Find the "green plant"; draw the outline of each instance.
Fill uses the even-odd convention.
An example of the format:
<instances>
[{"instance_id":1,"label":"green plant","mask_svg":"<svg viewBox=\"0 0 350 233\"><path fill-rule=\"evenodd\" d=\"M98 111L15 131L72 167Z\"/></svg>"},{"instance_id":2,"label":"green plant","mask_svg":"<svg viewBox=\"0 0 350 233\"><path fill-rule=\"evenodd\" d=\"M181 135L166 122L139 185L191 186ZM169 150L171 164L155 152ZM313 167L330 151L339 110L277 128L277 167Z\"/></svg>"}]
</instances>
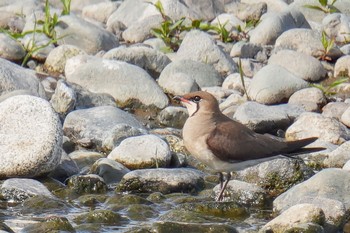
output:
<instances>
[{"instance_id":1,"label":"green plant","mask_svg":"<svg viewBox=\"0 0 350 233\"><path fill-rule=\"evenodd\" d=\"M327 96L331 96L337 94L336 90L335 92L334 89L334 88L345 82L349 80L349 78L347 77L340 77L328 85L318 84L311 84L312 87L315 87L319 89Z\"/></svg>"},{"instance_id":2,"label":"green plant","mask_svg":"<svg viewBox=\"0 0 350 233\"><path fill-rule=\"evenodd\" d=\"M238 66L239 70L240 77L244 93L246 96L248 101L252 100L251 99L248 94L247 91L245 84L244 77L244 73L242 65L241 58L239 58Z\"/></svg>"},{"instance_id":3,"label":"green plant","mask_svg":"<svg viewBox=\"0 0 350 233\"><path fill-rule=\"evenodd\" d=\"M322 30L321 44L322 42L323 50L321 50L321 55L317 58L324 61L330 61L332 60L330 56L329 55L332 48L333 50L334 46L334 38L328 39L328 38L327 34L323 31Z\"/></svg>"},{"instance_id":4,"label":"green plant","mask_svg":"<svg viewBox=\"0 0 350 233\"><path fill-rule=\"evenodd\" d=\"M58 22L58 16L55 12L52 16L50 12L49 0L46 0L44 9L45 15L44 20L39 20L35 22L42 26L42 31L39 30L38 32L42 32L46 35L51 38L55 38L56 36L56 34L55 29L54 29Z\"/></svg>"},{"instance_id":5,"label":"green plant","mask_svg":"<svg viewBox=\"0 0 350 233\"><path fill-rule=\"evenodd\" d=\"M62 5L63 3L63 8L61 14L62 15L69 15L70 13L71 0L61 0Z\"/></svg>"},{"instance_id":6,"label":"green plant","mask_svg":"<svg viewBox=\"0 0 350 233\"><path fill-rule=\"evenodd\" d=\"M318 0L318 1L321 6L315 5L311 5L307 4L303 6L310 9L312 9L324 12L325 13L330 13L339 12L339 11L334 5L337 0L333 0L328 2L328 0Z\"/></svg>"}]
</instances>

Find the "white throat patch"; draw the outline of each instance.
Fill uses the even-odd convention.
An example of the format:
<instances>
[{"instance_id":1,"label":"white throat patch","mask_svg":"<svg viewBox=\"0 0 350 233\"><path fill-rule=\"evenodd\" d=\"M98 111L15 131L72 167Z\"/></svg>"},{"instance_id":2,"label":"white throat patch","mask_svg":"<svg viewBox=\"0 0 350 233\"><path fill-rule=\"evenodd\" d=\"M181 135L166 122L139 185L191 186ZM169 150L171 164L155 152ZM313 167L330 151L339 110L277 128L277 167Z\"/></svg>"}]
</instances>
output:
<instances>
[{"instance_id":1,"label":"white throat patch","mask_svg":"<svg viewBox=\"0 0 350 233\"><path fill-rule=\"evenodd\" d=\"M188 113L190 117L196 112L197 112L199 106L197 106L199 105L193 102L183 102L183 104L184 104L188 111Z\"/></svg>"}]
</instances>

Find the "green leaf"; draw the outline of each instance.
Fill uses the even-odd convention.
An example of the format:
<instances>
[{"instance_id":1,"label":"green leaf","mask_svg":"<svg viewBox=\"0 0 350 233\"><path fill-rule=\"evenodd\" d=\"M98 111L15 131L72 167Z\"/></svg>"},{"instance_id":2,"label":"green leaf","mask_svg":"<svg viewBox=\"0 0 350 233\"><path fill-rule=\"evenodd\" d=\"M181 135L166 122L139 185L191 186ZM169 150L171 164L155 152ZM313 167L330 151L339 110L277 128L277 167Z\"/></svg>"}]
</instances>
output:
<instances>
[{"instance_id":1,"label":"green leaf","mask_svg":"<svg viewBox=\"0 0 350 233\"><path fill-rule=\"evenodd\" d=\"M184 21L186 19L184 17L182 18L174 23L174 24L169 27L170 31L173 31L174 29L178 29L178 26L179 28Z\"/></svg>"},{"instance_id":2,"label":"green leaf","mask_svg":"<svg viewBox=\"0 0 350 233\"><path fill-rule=\"evenodd\" d=\"M319 0L319 2L323 7L327 6L327 4L328 0Z\"/></svg>"},{"instance_id":3,"label":"green leaf","mask_svg":"<svg viewBox=\"0 0 350 233\"><path fill-rule=\"evenodd\" d=\"M333 88L349 80L349 78L345 77L347 78L341 78L331 83L329 87L332 88Z\"/></svg>"},{"instance_id":4,"label":"green leaf","mask_svg":"<svg viewBox=\"0 0 350 233\"><path fill-rule=\"evenodd\" d=\"M313 5L302 5L306 8L312 9L320 11L325 12L325 11L326 10L321 7Z\"/></svg>"}]
</instances>

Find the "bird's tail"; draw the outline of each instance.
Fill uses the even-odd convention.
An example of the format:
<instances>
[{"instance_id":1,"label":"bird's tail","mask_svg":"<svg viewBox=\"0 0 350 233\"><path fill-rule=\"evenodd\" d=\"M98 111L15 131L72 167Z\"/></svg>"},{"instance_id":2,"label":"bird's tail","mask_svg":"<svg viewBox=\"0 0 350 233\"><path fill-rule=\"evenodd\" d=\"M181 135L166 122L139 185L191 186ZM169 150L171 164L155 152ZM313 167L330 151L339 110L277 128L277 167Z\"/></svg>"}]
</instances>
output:
<instances>
[{"instance_id":1,"label":"bird's tail","mask_svg":"<svg viewBox=\"0 0 350 233\"><path fill-rule=\"evenodd\" d=\"M298 155L308 153L316 152L320 151L325 150L325 148L319 147L307 148L303 148L306 146L310 144L318 139L317 137L311 137L313 138L309 138L293 141L288 141L287 144L287 150L285 155L289 157L290 156Z\"/></svg>"}]
</instances>

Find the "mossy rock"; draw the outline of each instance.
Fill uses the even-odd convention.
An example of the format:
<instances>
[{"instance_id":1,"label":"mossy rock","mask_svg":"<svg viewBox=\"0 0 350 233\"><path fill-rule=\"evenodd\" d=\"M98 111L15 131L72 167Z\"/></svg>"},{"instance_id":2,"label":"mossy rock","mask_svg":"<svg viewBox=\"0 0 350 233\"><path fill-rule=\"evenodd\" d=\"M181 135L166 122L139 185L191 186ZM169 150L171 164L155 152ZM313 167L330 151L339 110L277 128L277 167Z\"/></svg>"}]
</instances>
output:
<instances>
[{"instance_id":1,"label":"mossy rock","mask_svg":"<svg viewBox=\"0 0 350 233\"><path fill-rule=\"evenodd\" d=\"M154 218L158 216L160 214L154 208L148 205L140 204L132 204L134 205L129 205L127 209L126 210L126 216L132 220L139 221L145 221L148 219Z\"/></svg>"},{"instance_id":2,"label":"mossy rock","mask_svg":"<svg viewBox=\"0 0 350 233\"><path fill-rule=\"evenodd\" d=\"M22 232L30 233L45 232L76 232L76 231L70 223L67 218L63 217L51 217L46 220L46 221L33 224L28 226L23 229L22 228Z\"/></svg>"},{"instance_id":3,"label":"mossy rock","mask_svg":"<svg viewBox=\"0 0 350 233\"><path fill-rule=\"evenodd\" d=\"M109 210L95 210L88 213L85 213L78 216L74 218L74 222L78 224L89 223L102 224L112 226L118 226L126 223L127 219L123 217L119 214Z\"/></svg>"},{"instance_id":4,"label":"mossy rock","mask_svg":"<svg viewBox=\"0 0 350 233\"><path fill-rule=\"evenodd\" d=\"M32 214L38 214L49 213L56 212L54 213L61 212L68 212L68 211L71 207L69 204L59 199L50 198L46 196L42 196L40 195L38 196L34 196L27 199L23 202L21 212L23 214L31 213Z\"/></svg>"},{"instance_id":5,"label":"mossy rock","mask_svg":"<svg viewBox=\"0 0 350 233\"><path fill-rule=\"evenodd\" d=\"M154 232L163 233L177 233L181 232L202 233L212 233L216 232L225 233L238 233L238 231L233 227L227 224L199 224L189 223L169 222L157 222L153 224L153 230Z\"/></svg>"},{"instance_id":6,"label":"mossy rock","mask_svg":"<svg viewBox=\"0 0 350 233\"><path fill-rule=\"evenodd\" d=\"M79 176L74 176L69 179L67 184L68 188L72 189L75 193L80 194L94 194L98 193L99 194L106 193L108 188L103 179L96 175L77 175Z\"/></svg>"},{"instance_id":7,"label":"mossy rock","mask_svg":"<svg viewBox=\"0 0 350 233\"><path fill-rule=\"evenodd\" d=\"M89 194L78 197L78 200L81 205L86 206L93 207L97 205L97 204L104 203L108 197L109 196L105 195L101 194L102 195L94 194Z\"/></svg>"}]
</instances>

